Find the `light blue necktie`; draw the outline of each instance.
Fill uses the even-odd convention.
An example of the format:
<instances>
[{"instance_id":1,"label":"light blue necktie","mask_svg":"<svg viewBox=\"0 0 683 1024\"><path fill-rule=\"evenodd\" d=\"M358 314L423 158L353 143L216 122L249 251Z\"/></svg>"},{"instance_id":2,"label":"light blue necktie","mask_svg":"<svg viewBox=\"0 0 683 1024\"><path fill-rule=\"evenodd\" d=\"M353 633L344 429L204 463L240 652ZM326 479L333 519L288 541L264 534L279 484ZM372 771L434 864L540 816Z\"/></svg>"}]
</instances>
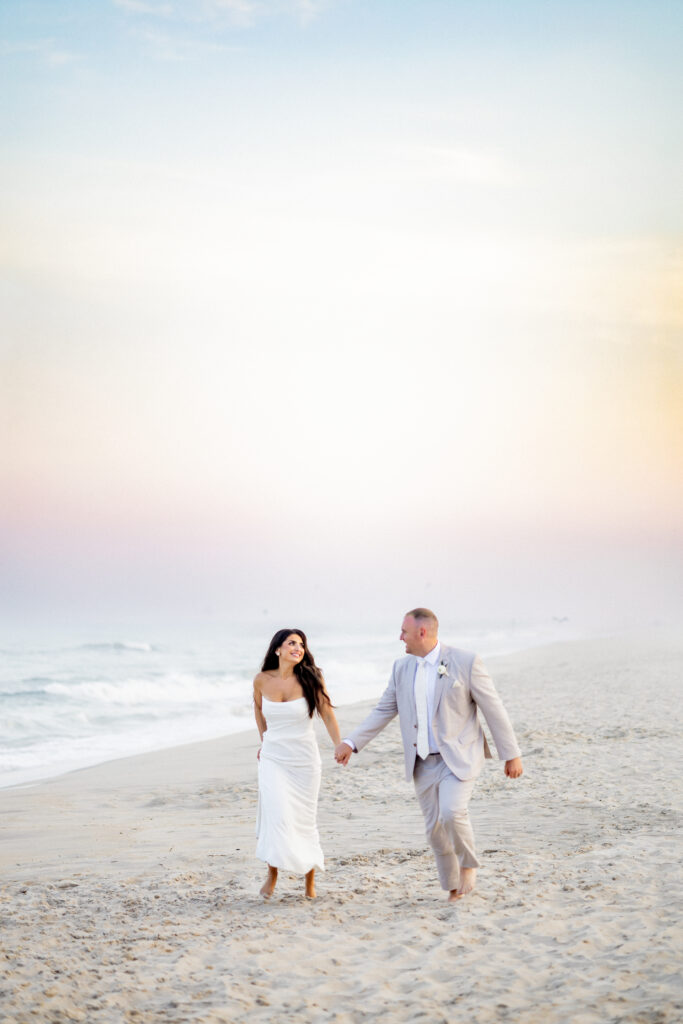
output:
<instances>
[{"instance_id":1,"label":"light blue necktie","mask_svg":"<svg viewBox=\"0 0 683 1024\"><path fill-rule=\"evenodd\" d=\"M424 760L429 754L427 687L427 664L423 661L419 661L417 667L414 692L415 696L418 728L417 737L417 753Z\"/></svg>"}]
</instances>

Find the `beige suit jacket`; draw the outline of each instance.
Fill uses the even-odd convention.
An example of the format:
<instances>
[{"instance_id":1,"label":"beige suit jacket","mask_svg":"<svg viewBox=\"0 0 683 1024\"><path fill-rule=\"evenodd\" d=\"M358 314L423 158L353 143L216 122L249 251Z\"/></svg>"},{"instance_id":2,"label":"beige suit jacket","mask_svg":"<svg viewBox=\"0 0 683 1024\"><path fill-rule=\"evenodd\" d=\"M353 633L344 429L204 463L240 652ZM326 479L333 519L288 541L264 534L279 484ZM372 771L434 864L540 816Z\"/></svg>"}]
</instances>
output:
<instances>
[{"instance_id":1,"label":"beige suit jacket","mask_svg":"<svg viewBox=\"0 0 683 1024\"><path fill-rule=\"evenodd\" d=\"M500 760L508 760L521 756L511 723L493 683L479 658L475 654L441 644L440 663L445 671L437 676L432 727L442 757L452 772L463 781L475 778L480 772L486 757L492 757L477 713L480 709L490 729ZM348 737L358 752L398 714L404 748L406 780L412 779L416 759L417 729L417 716L414 696L415 656L410 655L395 661L388 686L374 709Z\"/></svg>"}]
</instances>

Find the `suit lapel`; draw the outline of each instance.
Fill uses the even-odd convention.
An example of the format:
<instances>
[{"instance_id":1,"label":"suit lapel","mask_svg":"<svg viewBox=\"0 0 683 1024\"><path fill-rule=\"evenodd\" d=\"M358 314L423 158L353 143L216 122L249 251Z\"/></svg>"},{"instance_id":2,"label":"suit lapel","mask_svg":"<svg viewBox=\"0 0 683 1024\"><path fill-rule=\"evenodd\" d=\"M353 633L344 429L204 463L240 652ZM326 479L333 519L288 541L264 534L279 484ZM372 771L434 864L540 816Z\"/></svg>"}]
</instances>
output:
<instances>
[{"instance_id":1,"label":"suit lapel","mask_svg":"<svg viewBox=\"0 0 683 1024\"><path fill-rule=\"evenodd\" d=\"M416 715L416 707L414 687L416 658L412 655L405 666L403 674L403 682L405 698L414 716Z\"/></svg>"},{"instance_id":2,"label":"suit lapel","mask_svg":"<svg viewBox=\"0 0 683 1024\"><path fill-rule=\"evenodd\" d=\"M437 675L435 692L434 711L435 717L438 712L442 697L448 686L452 685L453 679L449 662L449 649L442 644L437 665ZM447 669L447 673L442 675L438 675L438 668L443 663Z\"/></svg>"}]
</instances>

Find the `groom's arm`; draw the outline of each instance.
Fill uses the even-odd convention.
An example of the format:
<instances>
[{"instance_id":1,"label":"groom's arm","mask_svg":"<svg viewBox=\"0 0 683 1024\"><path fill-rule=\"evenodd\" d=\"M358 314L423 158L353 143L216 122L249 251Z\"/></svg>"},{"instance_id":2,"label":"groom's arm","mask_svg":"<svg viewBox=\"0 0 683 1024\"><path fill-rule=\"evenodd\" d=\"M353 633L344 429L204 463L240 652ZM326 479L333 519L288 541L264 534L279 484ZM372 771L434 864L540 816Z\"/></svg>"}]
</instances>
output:
<instances>
[{"instance_id":1,"label":"groom's arm","mask_svg":"<svg viewBox=\"0 0 683 1024\"><path fill-rule=\"evenodd\" d=\"M508 715L500 697L491 679L480 658L476 656L472 665L470 677L470 692L476 704L480 708L489 727L500 759L509 763L520 759L521 755L514 731ZM510 772L512 778L522 774L520 760L519 771Z\"/></svg>"},{"instance_id":2,"label":"groom's arm","mask_svg":"<svg viewBox=\"0 0 683 1024\"><path fill-rule=\"evenodd\" d=\"M358 727L350 733L348 737L339 744L335 751L335 757L338 763L346 765L350 759L352 752L358 752L378 734L398 713L395 685L396 687L394 670L388 685L375 707Z\"/></svg>"}]
</instances>

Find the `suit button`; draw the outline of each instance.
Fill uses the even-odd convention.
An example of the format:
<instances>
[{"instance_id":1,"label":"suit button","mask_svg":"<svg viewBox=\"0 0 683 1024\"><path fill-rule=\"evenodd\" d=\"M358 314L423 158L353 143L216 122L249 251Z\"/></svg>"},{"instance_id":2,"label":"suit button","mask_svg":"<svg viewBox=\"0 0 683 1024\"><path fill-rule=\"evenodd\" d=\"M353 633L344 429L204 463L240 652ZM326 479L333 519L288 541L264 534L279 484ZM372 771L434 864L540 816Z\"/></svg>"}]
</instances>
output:
<instances>
[{"instance_id":1,"label":"suit button","mask_svg":"<svg viewBox=\"0 0 683 1024\"><path fill-rule=\"evenodd\" d=\"M414 743L413 746L416 747L416 743Z\"/></svg>"},{"instance_id":2,"label":"suit button","mask_svg":"<svg viewBox=\"0 0 683 1024\"><path fill-rule=\"evenodd\" d=\"M414 726L415 730L416 728L417 730L418 726L416 723Z\"/></svg>"}]
</instances>

